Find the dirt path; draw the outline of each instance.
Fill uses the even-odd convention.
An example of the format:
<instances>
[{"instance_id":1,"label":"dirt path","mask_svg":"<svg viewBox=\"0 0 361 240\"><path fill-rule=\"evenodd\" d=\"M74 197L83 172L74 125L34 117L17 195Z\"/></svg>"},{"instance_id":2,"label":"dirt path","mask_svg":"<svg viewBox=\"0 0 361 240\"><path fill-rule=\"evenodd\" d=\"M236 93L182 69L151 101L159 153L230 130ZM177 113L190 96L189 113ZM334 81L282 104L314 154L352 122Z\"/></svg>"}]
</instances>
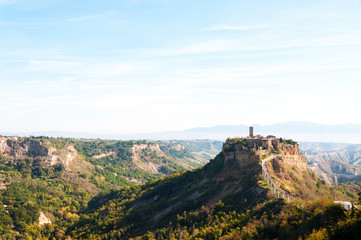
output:
<instances>
[{"instance_id":1,"label":"dirt path","mask_svg":"<svg viewBox=\"0 0 361 240\"><path fill-rule=\"evenodd\" d=\"M266 163L281 155L275 154L267 158L262 161L262 172L265 178L271 189L273 189L274 192L277 197L280 197L285 199L288 201L294 198L287 193L279 188L275 183L268 172L267 168Z\"/></svg>"}]
</instances>

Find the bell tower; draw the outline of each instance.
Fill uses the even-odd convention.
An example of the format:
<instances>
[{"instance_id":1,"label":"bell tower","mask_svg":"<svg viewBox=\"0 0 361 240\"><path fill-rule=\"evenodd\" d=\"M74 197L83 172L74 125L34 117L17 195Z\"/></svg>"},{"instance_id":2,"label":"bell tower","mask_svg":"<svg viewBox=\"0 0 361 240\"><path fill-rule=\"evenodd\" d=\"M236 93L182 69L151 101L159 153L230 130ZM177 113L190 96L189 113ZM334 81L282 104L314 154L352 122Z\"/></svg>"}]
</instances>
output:
<instances>
[{"instance_id":1,"label":"bell tower","mask_svg":"<svg viewBox=\"0 0 361 240\"><path fill-rule=\"evenodd\" d=\"M253 134L253 126L250 126L249 129L249 136L251 137L255 136Z\"/></svg>"}]
</instances>

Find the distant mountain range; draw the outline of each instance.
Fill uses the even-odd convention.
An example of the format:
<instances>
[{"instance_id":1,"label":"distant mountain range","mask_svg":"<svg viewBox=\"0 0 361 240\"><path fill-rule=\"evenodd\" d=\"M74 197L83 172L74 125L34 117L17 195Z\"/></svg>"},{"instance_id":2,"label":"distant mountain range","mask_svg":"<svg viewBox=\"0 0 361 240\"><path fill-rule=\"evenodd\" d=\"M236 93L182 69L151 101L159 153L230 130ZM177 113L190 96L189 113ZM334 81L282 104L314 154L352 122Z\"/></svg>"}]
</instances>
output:
<instances>
[{"instance_id":1,"label":"distant mountain range","mask_svg":"<svg viewBox=\"0 0 361 240\"><path fill-rule=\"evenodd\" d=\"M211 127L203 127L195 128L179 131L171 131L148 133L124 134L117 134L119 133L110 134L75 132L68 132L50 131L26 133L1 133L2 135L9 136L27 136L31 135L36 136L62 137L79 138L90 138L113 139L123 140L138 139L161 140L165 140L176 139L180 140L185 139L205 139L224 140L229 137L242 136L248 136L249 125L219 125ZM287 122L268 125L253 124L255 134L268 135L273 135L285 138L290 138L298 141L352 143L361 143L361 124L326 125L309 122Z\"/></svg>"}]
</instances>

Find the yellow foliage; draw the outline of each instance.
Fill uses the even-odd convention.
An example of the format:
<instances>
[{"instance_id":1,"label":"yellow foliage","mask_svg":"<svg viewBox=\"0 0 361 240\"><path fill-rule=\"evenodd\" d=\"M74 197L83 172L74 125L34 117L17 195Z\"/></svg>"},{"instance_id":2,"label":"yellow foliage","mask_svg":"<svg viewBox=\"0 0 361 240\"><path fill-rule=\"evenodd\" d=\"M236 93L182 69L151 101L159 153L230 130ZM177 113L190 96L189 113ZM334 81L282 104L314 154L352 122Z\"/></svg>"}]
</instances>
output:
<instances>
[{"instance_id":1,"label":"yellow foliage","mask_svg":"<svg viewBox=\"0 0 361 240\"><path fill-rule=\"evenodd\" d=\"M330 239L328 237L327 230L325 229L318 230L318 231L314 229L312 232L305 240L326 240Z\"/></svg>"},{"instance_id":2,"label":"yellow foliage","mask_svg":"<svg viewBox=\"0 0 361 240\"><path fill-rule=\"evenodd\" d=\"M69 220L71 219L71 220L75 221L79 220L80 217L78 217L80 216L74 213L69 212L67 213L65 218Z\"/></svg>"}]
</instances>

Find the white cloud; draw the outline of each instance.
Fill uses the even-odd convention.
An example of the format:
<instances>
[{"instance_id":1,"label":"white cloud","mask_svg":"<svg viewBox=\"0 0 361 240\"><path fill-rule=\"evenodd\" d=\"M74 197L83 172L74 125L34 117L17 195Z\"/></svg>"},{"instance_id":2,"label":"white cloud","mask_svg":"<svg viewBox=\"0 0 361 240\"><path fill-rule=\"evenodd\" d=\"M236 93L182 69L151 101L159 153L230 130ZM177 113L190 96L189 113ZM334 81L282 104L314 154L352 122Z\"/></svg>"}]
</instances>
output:
<instances>
[{"instance_id":1,"label":"white cloud","mask_svg":"<svg viewBox=\"0 0 361 240\"><path fill-rule=\"evenodd\" d=\"M21 26L25 27L32 26L37 26L42 25L45 23L37 22L29 22L31 21L23 22L18 22L4 21L0 21L0 26ZM0 5L1 7L1 2Z\"/></svg>"},{"instance_id":2,"label":"white cloud","mask_svg":"<svg viewBox=\"0 0 361 240\"><path fill-rule=\"evenodd\" d=\"M281 40L272 35L267 36L262 36L262 38L253 38L237 39L233 38L225 39L216 39L188 45L171 48L147 49L142 49L143 53L147 52L153 56L175 56L195 54L215 53L222 52L249 51L261 51L292 48L303 47L319 47L342 46L360 46L361 38L360 36L339 36L319 37L303 39L293 39L291 40L287 38ZM268 41L263 41L266 37Z\"/></svg>"},{"instance_id":3,"label":"white cloud","mask_svg":"<svg viewBox=\"0 0 361 240\"><path fill-rule=\"evenodd\" d=\"M79 62L60 61L48 60L30 60L24 70L24 71L29 72L33 72L42 71L40 72L49 71L56 71L61 70L72 69L76 67L79 67L83 64Z\"/></svg>"},{"instance_id":4,"label":"white cloud","mask_svg":"<svg viewBox=\"0 0 361 240\"><path fill-rule=\"evenodd\" d=\"M12 52L2 55L6 57L7 61L0 60L0 64L4 65L1 70L0 75L9 74L17 72L17 75L26 73L26 74L30 73L35 75L40 73L49 75L51 80L57 74L66 74L75 77L79 80L84 79L102 79L105 81L113 77L121 76L127 74L140 74L143 72L151 72L158 68L156 61L145 61L135 60L131 61L122 58L116 59L97 58L87 57L68 56L59 51L50 49L42 49L44 50L25 52ZM27 79L31 79L34 76L27 76ZM11 63L16 63L16 65L9 64ZM5 67L7 63L9 66Z\"/></svg>"},{"instance_id":5,"label":"white cloud","mask_svg":"<svg viewBox=\"0 0 361 240\"><path fill-rule=\"evenodd\" d=\"M17 2L17 0L0 0L0 7L2 5L11 4Z\"/></svg>"},{"instance_id":6,"label":"white cloud","mask_svg":"<svg viewBox=\"0 0 361 240\"><path fill-rule=\"evenodd\" d=\"M107 62L109 63L94 64L90 64L81 69L79 69L79 73L85 76L96 77L112 77L119 76L125 74L131 73L135 73L144 69L143 67L146 67L139 64L137 67L137 64L117 62Z\"/></svg>"},{"instance_id":7,"label":"white cloud","mask_svg":"<svg viewBox=\"0 0 361 240\"><path fill-rule=\"evenodd\" d=\"M232 51L237 49L237 40L229 39L221 39L217 40L213 40L197 44L194 44L182 47L176 48L172 48L166 49L166 48L150 50L150 51L153 55L160 56L171 56L184 55L193 54L206 53L215 52Z\"/></svg>"},{"instance_id":8,"label":"white cloud","mask_svg":"<svg viewBox=\"0 0 361 240\"><path fill-rule=\"evenodd\" d=\"M77 17L69 19L68 21L85 21L95 19L97 19L105 16L105 14L99 14L95 15L90 15Z\"/></svg>"},{"instance_id":9,"label":"white cloud","mask_svg":"<svg viewBox=\"0 0 361 240\"><path fill-rule=\"evenodd\" d=\"M250 30L265 29L269 27L266 25L216 25L216 26L205 28L200 30L200 32L219 31L248 31Z\"/></svg>"}]
</instances>

